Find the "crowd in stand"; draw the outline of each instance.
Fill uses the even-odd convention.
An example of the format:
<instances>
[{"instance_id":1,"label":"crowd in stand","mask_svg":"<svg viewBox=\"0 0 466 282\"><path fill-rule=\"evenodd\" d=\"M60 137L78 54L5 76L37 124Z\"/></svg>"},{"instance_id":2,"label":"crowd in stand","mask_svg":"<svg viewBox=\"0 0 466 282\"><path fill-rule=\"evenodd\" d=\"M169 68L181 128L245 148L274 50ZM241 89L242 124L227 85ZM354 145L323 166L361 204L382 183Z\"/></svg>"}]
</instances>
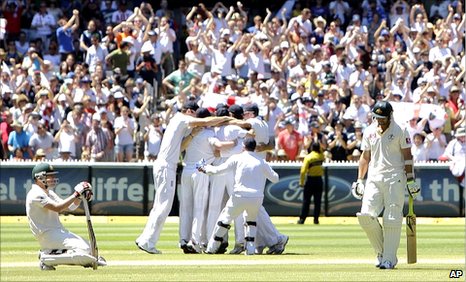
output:
<instances>
[{"instance_id":1,"label":"crowd in stand","mask_svg":"<svg viewBox=\"0 0 466 282\"><path fill-rule=\"evenodd\" d=\"M0 33L1 91L0 158L15 160L29 159L114 161L155 160L166 125L186 101L193 100L214 113L219 104L236 105L258 104L261 117L268 122L270 139L275 141L275 148L269 152L269 160L298 160L304 158L312 142L318 140L328 160L344 161L359 159L363 129L371 123L371 107L379 99L416 106L420 110L405 115L405 122L414 141L413 152L416 161L442 159L448 143L460 137L464 140L463 129L466 121L464 76L466 63L464 54L465 16L462 1L435 0L428 8L421 0L363 0L357 14L345 0L325 1L320 0L296 2L294 6L274 11L266 10L256 14L239 2L229 8L219 1L212 7L198 6L183 8L168 7L168 1L162 0L157 7L140 1L113 0L57 1L4 0L1 8ZM447 114L440 124L422 112L425 104L437 105Z\"/></svg>"}]
</instances>

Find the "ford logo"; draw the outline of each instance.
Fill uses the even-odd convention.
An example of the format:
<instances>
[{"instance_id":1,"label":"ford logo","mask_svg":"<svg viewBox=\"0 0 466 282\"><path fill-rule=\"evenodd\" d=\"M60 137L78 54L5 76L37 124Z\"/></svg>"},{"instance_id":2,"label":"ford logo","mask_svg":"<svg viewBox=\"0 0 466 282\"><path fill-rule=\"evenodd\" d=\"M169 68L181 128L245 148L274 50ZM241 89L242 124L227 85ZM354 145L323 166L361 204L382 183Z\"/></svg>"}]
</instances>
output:
<instances>
[{"instance_id":1,"label":"ford logo","mask_svg":"<svg viewBox=\"0 0 466 282\"><path fill-rule=\"evenodd\" d=\"M303 190L299 188L299 176L293 176L282 177L278 183L269 183L265 189L265 194L271 201L280 205L289 207L300 208L302 204L303 196ZM338 177L329 176L328 197L329 205L335 205L349 200L350 201L354 200L351 194L351 184L347 181ZM324 191L322 201L324 204L325 190L325 182L324 184Z\"/></svg>"}]
</instances>

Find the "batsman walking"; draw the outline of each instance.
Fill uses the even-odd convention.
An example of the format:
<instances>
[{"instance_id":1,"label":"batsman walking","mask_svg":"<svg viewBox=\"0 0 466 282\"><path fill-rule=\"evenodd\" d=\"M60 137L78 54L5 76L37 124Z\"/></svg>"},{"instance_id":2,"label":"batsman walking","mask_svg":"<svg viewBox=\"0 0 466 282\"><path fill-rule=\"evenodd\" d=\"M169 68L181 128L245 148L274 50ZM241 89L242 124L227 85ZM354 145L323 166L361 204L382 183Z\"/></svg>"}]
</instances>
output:
<instances>
[{"instance_id":1,"label":"batsman walking","mask_svg":"<svg viewBox=\"0 0 466 282\"><path fill-rule=\"evenodd\" d=\"M362 200L361 210L357 215L359 223L366 234L377 255L376 267L383 269L393 269L398 262L397 253L400 241L402 224L405 187L414 199L419 192L419 186L414 182L413 163L410 147L411 143L410 136L407 130L402 128L393 121L393 109L388 101L379 101L374 106L372 112L375 121L364 131L361 148L363 152L359 160L358 179L352 186L352 192L355 197ZM383 209L383 227L379 224L378 216ZM363 180L367 172L367 180L365 185Z\"/></svg>"}]
</instances>

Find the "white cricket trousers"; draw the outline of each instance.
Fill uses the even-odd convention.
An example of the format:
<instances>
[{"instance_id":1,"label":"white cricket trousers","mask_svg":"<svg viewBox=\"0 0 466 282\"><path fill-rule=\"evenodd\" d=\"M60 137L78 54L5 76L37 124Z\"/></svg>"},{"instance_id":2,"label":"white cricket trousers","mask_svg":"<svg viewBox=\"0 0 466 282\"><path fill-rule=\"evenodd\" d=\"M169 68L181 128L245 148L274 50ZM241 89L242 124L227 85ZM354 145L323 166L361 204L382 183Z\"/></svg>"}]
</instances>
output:
<instances>
[{"instance_id":1,"label":"white cricket trousers","mask_svg":"<svg viewBox=\"0 0 466 282\"><path fill-rule=\"evenodd\" d=\"M224 200L226 191L229 197L232 195L234 186L234 171L225 171L227 172L217 175L211 175L210 180L209 201L208 206L206 227L207 231L207 238L211 237L217 224L218 218L226 201ZM241 215L235 221L235 240L236 244L240 244L244 243L245 238L244 231L244 222ZM228 158L221 158L214 161L213 165L219 165L223 163ZM227 239L228 237L224 238Z\"/></svg>"},{"instance_id":2,"label":"white cricket trousers","mask_svg":"<svg viewBox=\"0 0 466 282\"><path fill-rule=\"evenodd\" d=\"M65 249L70 250L75 250L79 249L86 253L90 253L90 247L87 241L75 234L65 229L53 229L45 232L41 234L36 237L39 243L42 250L52 250L56 249L61 250Z\"/></svg>"},{"instance_id":3,"label":"white cricket trousers","mask_svg":"<svg viewBox=\"0 0 466 282\"><path fill-rule=\"evenodd\" d=\"M152 209L149 215L148 220L142 233L136 240L139 246L144 245L145 248L155 248L160 236L164 224L169 214L172 207L175 193L176 183L176 164L171 165L161 160L157 160L154 164L153 168L154 184L156 191Z\"/></svg>"},{"instance_id":4,"label":"white cricket trousers","mask_svg":"<svg viewBox=\"0 0 466 282\"><path fill-rule=\"evenodd\" d=\"M247 197L240 197L233 194L229 199L225 207L218 218L217 222L221 221L224 224L231 224L232 221L237 219L241 215L243 216L245 222L256 222L259 210L261 206L263 201L263 197L255 197L251 198ZM245 225L243 228L247 237L256 237L256 230L255 226L249 226L249 227ZM213 235L210 240L213 240L214 236L224 237L221 233L222 226L216 225Z\"/></svg>"},{"instance_id":5,"label":"white cricket trousers","mask_svg":"<svg viewBox=\"0 0 466 282\"><path fill-rule=\"evenodd\" d=\"M197 244L201 244L201 235L205 236L205 222L207 205L208 201L209 177L207 174L201 173L194 167L190 167L186 166L183 170L181 178L181 187L178 191L178 197L180 202L179 215L179 229L180 243L187 242L191 240Z\"/></svg>"},{"instance_id":6,"label":"white cricket trousers","mask_svg":"<svg viewBox=\"0 0 466 282\"><path fill-rule=\"evenodd\" d=\"M396 265L396 255L400 241L403 216L403 210L406 182L406 177L404 171L394 173L387 173L369 177L366 183L366 187L362 203L361 214L369 214L376 218L384 208L383 219L383 240L381 237L383 244L383 260L389 260Z\"/></svg>"}]
</instances>

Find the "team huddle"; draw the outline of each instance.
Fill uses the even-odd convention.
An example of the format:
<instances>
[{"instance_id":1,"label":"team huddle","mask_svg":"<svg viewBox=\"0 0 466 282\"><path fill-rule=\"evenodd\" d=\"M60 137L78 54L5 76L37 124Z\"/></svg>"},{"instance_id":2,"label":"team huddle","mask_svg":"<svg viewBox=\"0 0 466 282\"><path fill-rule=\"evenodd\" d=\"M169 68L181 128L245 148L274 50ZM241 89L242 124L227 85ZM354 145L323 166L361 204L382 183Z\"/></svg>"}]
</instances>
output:
<instances>
[{"instance_id":1,"label":"team huddle","mask_svg":"<svg viewBox=\"0 0 466 282\"><path fill-rule=\"evenodd\" d=\"M252 103L244 106L218 106L214 116L207 110L190 101L172 118L165 131L158 157L153 166L154 183L156 190L153 206L144 229L135 242L138 248L150 254L161 254L156 247L164 224L172 207L176 186L176 169L181 153L185 151L183 159L184 168L181 177L181 184L178 188L180 204L179 219L179 245L184 253L198 253L219 254L227 252L228 242L228 231L235 222L235 245L229 254L239 254L243 252L247 255L262 254L267 247L266 254L283 254L289 238L278 231L262 205L266 180L277 183L279 176L265 160L265 152L274 146L269 141L267 123L260 118L258 106ZM358 179L353 185L353 195L362 201L361 212L356 215L377 255L377 266L381 269L393 269L397 263L397 252L400 239L405 186L413 199L420 190L414 181L410 149L411 143L408 133L393 121L390 102L381 101L372 108L375 121L364 133L363 152L359 164ZM92 186L86 182L81 182L74 188L75 192L66 199L61 199L51 190L57 183L56 172L50 164L42 163L34 167L32 175L34 183L27 196L26 210L32 232L40 244L40 266L42 270L54 270L56 265L64 264L91 267L107 264L103 258L93 256L88 243L80 237L66 230L60 222L58 213L66 209L77 209L81 200L88 201L92 199ZM383 228L376 218L384 207ZM363 181L367 172L367 184Z\"/></svg>"}]
</instances>

